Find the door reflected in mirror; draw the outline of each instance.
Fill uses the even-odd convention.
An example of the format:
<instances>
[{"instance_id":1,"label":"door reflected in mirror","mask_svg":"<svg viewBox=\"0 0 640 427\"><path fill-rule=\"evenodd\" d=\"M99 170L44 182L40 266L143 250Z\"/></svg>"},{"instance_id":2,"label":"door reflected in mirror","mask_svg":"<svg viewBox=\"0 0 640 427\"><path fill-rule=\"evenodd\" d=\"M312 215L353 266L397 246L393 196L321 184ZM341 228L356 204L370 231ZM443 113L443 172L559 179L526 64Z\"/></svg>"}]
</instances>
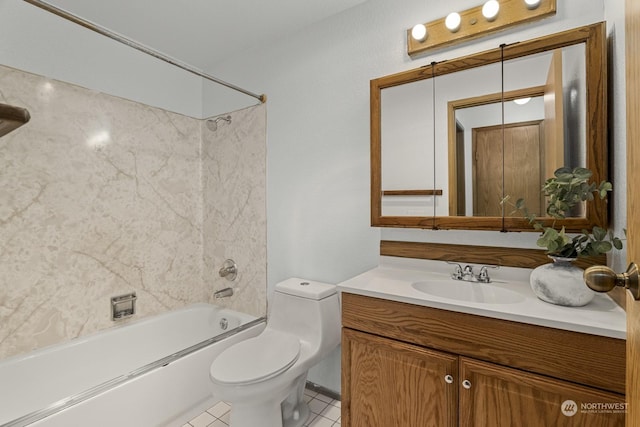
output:
<instances>
[{"instance_id":1,"label":"door reflected in mirror","mask_svg":"<svg viewBox=\"0 0 640 427\"><path fill-rule=\"evenodd\" d=\"M580 44L504 62L505 93L488 94L481 97L449 101L450 123L455 124L449 130L450 153L454 153L449 161L450 215L469 216L509 216L514 214L509 202L524 198L530 211L539 216L545 216L545 201L540 191L545 180L553 176L553 172L561 167L586 167L586 137L580 130L586 128L586 70L584 45ZM571 216L584 216L584 210L577 210ZM504 130L502 125L504 113Z\"/></svg>"}]
</instances>

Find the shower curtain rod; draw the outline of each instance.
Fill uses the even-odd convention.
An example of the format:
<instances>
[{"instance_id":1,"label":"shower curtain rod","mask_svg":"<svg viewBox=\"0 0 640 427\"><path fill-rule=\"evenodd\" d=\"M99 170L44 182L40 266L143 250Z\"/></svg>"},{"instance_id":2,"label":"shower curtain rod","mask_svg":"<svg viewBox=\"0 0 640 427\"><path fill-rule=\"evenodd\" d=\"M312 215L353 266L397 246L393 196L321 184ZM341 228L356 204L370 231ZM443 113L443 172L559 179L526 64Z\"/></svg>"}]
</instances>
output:
<instances>
[{"instance_id":1,"label":"shower curtain rod","mask_svg":"<svg viewBox=\"0 0 640 427\"><path fill-rule=\"evenodd\" d=\"M155 50L145 46L96 24L86 20L41 0L22 0L26 2L86 28L151 56L203 78L257 99L262 103L266 103L266 94L259 95L217 78L196 69L186 64L171 58Z\"/></svg>"}]
</instances>

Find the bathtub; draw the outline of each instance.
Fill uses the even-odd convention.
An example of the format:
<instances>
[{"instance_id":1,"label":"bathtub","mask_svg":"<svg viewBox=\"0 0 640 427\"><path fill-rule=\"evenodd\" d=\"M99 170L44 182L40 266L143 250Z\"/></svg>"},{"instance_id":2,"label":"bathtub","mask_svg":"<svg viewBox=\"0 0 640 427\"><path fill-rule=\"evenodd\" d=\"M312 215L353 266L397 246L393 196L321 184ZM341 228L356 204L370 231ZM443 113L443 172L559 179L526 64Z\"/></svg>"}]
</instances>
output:
<instances>
[{"instance_id":1,"label":"bathtub","mask_svg":"<svg viewBox=\"0 0 640 427\"><path fill-rule=\"evenodd\" d=\"M128 426L133 427L180 426L212 405L216 400L209 390L209 368L214 358L229 345L260 334L265 325L264 320L207 304L197 304L182 309L120 325L104 331L8 359L0 362L0 427L23 427Z\"/></svg>"}]
</instances>

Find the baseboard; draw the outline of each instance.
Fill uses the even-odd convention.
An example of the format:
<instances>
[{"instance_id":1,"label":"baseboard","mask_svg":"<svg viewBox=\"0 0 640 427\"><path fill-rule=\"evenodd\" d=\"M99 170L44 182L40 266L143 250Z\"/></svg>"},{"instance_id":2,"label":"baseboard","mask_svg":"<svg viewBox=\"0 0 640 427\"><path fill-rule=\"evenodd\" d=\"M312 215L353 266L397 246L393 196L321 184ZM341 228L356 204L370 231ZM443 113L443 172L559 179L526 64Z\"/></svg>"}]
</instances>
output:
<instances>
[{"instance_id":1,"label":"baseboard","mask_svg":"<svg viewBox=\"0 0 640 427\"><path fill-rule=\"evenodd\" d=\"M322 386L309 381L307 381L306 384L306 388L312 391L317 392L333 399L337 400L341 400L341 394L331 390L330 390Z\"/></svg>"}]
</instances>

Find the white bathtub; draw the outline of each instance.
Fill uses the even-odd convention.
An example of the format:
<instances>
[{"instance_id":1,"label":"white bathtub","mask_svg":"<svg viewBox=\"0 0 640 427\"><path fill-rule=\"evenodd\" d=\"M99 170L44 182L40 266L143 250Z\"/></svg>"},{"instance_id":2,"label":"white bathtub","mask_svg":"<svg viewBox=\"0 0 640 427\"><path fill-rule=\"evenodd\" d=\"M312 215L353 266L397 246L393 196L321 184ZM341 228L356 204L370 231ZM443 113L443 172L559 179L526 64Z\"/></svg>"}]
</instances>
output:
<instances>
[{"instance_id":1,"label":"white bathtub","mask_svg":"<svg viewBox=\"0 0 640 427\"><path fill-rule=\"evenodd\" d=\"M207 304L197 304L182 309L115 327L108 330L5 360L0 363L0 427L19 427L28 425L33 427L118 426L144 427L161 426L181 426L192 417L208 408L216 400L209 392L209 368L212 361L220 352L232 344L260 333L265 325L263 320ZM224 331L220 324L224 318L229 324Z\"/></svg>"}]
</instances>

